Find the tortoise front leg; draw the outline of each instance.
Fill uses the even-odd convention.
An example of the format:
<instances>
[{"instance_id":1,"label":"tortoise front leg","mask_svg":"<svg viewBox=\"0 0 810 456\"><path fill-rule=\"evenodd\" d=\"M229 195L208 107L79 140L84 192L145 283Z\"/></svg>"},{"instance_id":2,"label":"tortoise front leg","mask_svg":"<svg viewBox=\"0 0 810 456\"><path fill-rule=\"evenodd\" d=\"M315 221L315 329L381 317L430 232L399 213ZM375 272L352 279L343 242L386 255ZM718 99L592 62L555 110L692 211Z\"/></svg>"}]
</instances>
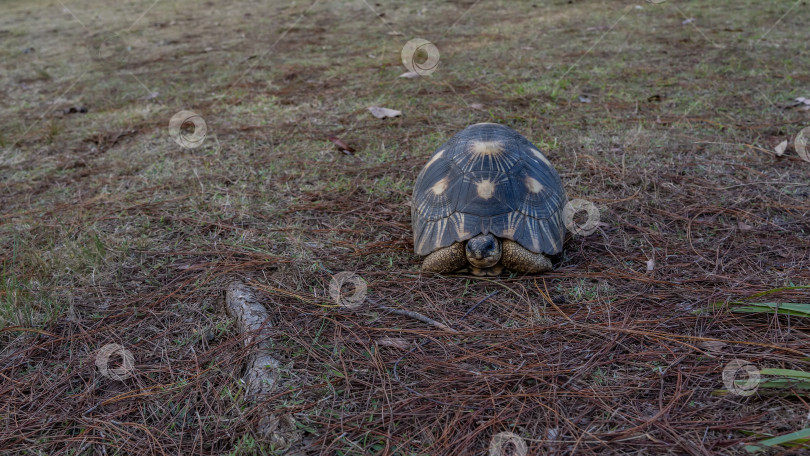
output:
<instances>
[{"instance_id":1,"label":"tortoise front leg","mask_svg":"<svg viewBox=\"0 0 810 456\"><path fill-rule=\"evenodd\" d=\"M448 273L455 272L467 266L467 261L464 244L459 241L449 246L433 252L424 258L421 269L425 272Z\"/></svg>"},{"instance_id":2,"label":"tortoise front leg","mask_svg":"<svg viewBox=\"0 0 810 456\"><path fill-rule=\"evenodd\" d=\"M501 274L504 270L503 265L499 263L492 267L484 269L477 268L475 267L471 267L471 273L476 276L497 276Z\"/></svg>"},{"instance_id":3,"label":"tortoise front leg","mask_svg":"<svg viewBox=\"0 0 810 456\"><path fill-rule=\"evenodd\" d=\"M534 253L526 249L519 244L511 240L504 239L502 242L502 253L501 264L508 269L515 272L530 274L544 272L552 270L552 264L548 257L541 253Z\"/></svg>"}]
</instances>

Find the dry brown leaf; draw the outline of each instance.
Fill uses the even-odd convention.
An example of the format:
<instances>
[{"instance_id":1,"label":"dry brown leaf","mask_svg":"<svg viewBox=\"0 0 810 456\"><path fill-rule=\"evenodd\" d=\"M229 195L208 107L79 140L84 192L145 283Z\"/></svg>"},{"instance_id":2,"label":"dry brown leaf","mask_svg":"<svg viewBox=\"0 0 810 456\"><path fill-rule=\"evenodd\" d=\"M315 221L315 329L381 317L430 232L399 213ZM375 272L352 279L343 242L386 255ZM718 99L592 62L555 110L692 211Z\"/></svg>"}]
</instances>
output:
<instances>
[{"instance_id":1,"label":"dry brown leaf","mask_svg":"<svg viewBox=\"0 0 810 456\"><path fill-rule=\"evenodd\" d=\"M404 350L410 348L410 343L406 339L402 338L395 338L383 336L375 340L379 345L402 349Z\"/></svg>"},{"instance_id":2,"label":"dry brown leaf","mask_svg":"<svg viewBox=\"0 0 810 456\"><path fill-rule=\"evenodd\" d=\"M793 102L785 107L785 109L794 109L804 111L810 110L810 99L803 97L796 97Z\"/></svg>"},{"instance_id":3,"label":"dry brown leaf","mask_svg":"<svg viewBox=\"0 0 810 456\"><path fill-rule=\"evenodd\" d=\"M775 147L775 152L777 156L782 156L787 148L788 144L788 143L787 139L779 144Z\"/></svg>"},{"instance_id":4,"label":"dry brown leaf","mask_svg":"<svg viewBox=\"0 0 810 456\"><path fill-rule=\"evenodd\" d=\"M370 107L366 108L371 112L371 114L380 119L397 117L402 115L401 111L380 107Z\"/></svg>"},{"instance_id":5,"label":"dry brown leaf","mask_svg":"<svg viewBox=\"0 0 810 456\"><path fill-rule=\"evenodd\" d=\"M710 352L718 352L723 351L721 350L729 344L721 341L715 341L710 340L706 341L702 341L697 346Z\"/></svg>"},{"instance_id":6,"label":"dry brown leaf","mask_svg":"<svg viewBox=\"0 0 810 456\"><path fill-rule=\"evenodd\" d=\"M353 155L356 150L338 138L334 136L329 136L327 139L334 143L339 150L349 155Z\"/></svg>"},{"instance_id":7,"label":"dry brown leaf","mask_svg":"<svg viewBox=\"0 0 810 456\"><path fill-rule=\"evenodd\" d=\"M373 342L381 346L386 346L399 349L405 350L410 347L410 343L406 339L400 338L395 338L384 336L379 338L371 339L363 339L359 338L349 339L352 342L365 345Z\"/></svg>"}]
</instances>

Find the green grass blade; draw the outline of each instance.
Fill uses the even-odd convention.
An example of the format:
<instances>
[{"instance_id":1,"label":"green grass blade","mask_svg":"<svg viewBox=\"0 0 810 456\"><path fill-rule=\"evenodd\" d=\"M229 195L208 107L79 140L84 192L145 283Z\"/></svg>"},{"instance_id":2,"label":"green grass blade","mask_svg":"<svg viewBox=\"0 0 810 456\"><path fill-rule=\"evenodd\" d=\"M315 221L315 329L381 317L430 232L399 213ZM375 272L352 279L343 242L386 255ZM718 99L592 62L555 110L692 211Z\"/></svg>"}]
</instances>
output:
<instances>
[{"instance_id":1,"label":"green grass blade","mask_svg":"<svg viewBox=\"0 0 810 456\"><path fill-rule=\"evenodd\" d=\"M798 303L775 303L771 302L765 303L746 303L734 302L730 304L732 312L751 313L763 312L774 313L785 315L792 315L806 317L810 317L810 304Z\"/></svg>"},{"instance_id":2,"label":"green grass blade","mask_svg":"<svg viewBox=\"0 0 810 456\"><path fill-rule=\"evenodd\" d=\"M757 293L756 293L750 297L754 298L764 296L766 295L783 291L795 290L804 289L810 289L810 285L802 285L800 286L794 286L777 288Z\"/></svg>"},{"instance_id":3,"label":"green grass blade","mask_svg":"<svg viewBox=\"0 0 810 456\"><path fill-rule=\"evenodd\" d=\"M797 379L810 379L810 372L795 370L788 369L768 368L759 370L761 375L767 375L778 376Z\"/></svg>"},{"instance_id":4,"label":"green grass blade","mask_svg":"<svg viewBox=\"0 0 810 456\"><path fill-rule=\"evenodd\" d=\"M810 382L803 382L795 380L783 379L778 380L773 380L763 381L758 384L758 387L763 388L769 388L792 389L810 389Z\"/></svg>"},{"instance_id":5,"label":"green grass blade","mask_svg":"<svg viewBox=\"0 0 810 456\"><path fill-rule=\"evenodd\" d=\"M754 452L759 452L764 450L763 446L767 446L772 447L777 445L790 444L800 444L810 440L810 428L805 429L788 434L763 440L753 445L748 445L745 447L746 451L753 453Z\"/></svg>"}]
</instances>

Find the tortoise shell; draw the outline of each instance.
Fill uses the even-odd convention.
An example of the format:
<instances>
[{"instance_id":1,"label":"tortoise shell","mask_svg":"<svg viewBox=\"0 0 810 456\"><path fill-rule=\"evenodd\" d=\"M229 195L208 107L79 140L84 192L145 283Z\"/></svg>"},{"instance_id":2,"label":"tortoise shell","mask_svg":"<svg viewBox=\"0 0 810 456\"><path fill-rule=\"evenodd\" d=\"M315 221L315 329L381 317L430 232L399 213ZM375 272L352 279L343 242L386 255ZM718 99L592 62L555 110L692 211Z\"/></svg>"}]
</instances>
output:
<instances>
[{"instance_id":1,"label":"tortoise shell","mask_svg":"<svg viewBox=\"0 0 810 456\"><path fill-rule=\"evenodd\" d=\"M498 237L513 240L534 253L558 254L562 249L565 230L562 219L562 211L567 200L560 177L543 153L525 138L510 128L499 124L481 123L467 127L438 148L421 171L415 183L412 208L412 226L414 234L414 250L417 255L425 256L436 250L481 234L491 233Z\"/></svg>"}]
</instances>

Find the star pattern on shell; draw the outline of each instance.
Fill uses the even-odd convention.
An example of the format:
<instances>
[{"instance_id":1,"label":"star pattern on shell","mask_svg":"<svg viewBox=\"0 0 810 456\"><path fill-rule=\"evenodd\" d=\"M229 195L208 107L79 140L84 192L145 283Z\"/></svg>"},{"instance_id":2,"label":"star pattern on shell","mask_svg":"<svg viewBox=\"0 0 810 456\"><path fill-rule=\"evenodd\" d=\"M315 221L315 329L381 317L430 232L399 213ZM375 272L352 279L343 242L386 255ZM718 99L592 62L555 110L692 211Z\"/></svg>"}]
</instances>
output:
<instances>
[{"instance_id":1,"label":"star pattern on shell","mask_svg":"<svg viewBox=\"0 0 810 456\"><path fill-rule=\"evenodd\" d=\"M503 125L485 123L470 126L452 137L431 156L418 176L413 193L412 219L415 253L424 256L436 250L481 234L491 233L502 238L511 239L535 253L558 254L562 249L565 230L562 219L562 210L566 201L566 196L559 176L543 153L523 136Z\"/></svg>"}]
</instances>

